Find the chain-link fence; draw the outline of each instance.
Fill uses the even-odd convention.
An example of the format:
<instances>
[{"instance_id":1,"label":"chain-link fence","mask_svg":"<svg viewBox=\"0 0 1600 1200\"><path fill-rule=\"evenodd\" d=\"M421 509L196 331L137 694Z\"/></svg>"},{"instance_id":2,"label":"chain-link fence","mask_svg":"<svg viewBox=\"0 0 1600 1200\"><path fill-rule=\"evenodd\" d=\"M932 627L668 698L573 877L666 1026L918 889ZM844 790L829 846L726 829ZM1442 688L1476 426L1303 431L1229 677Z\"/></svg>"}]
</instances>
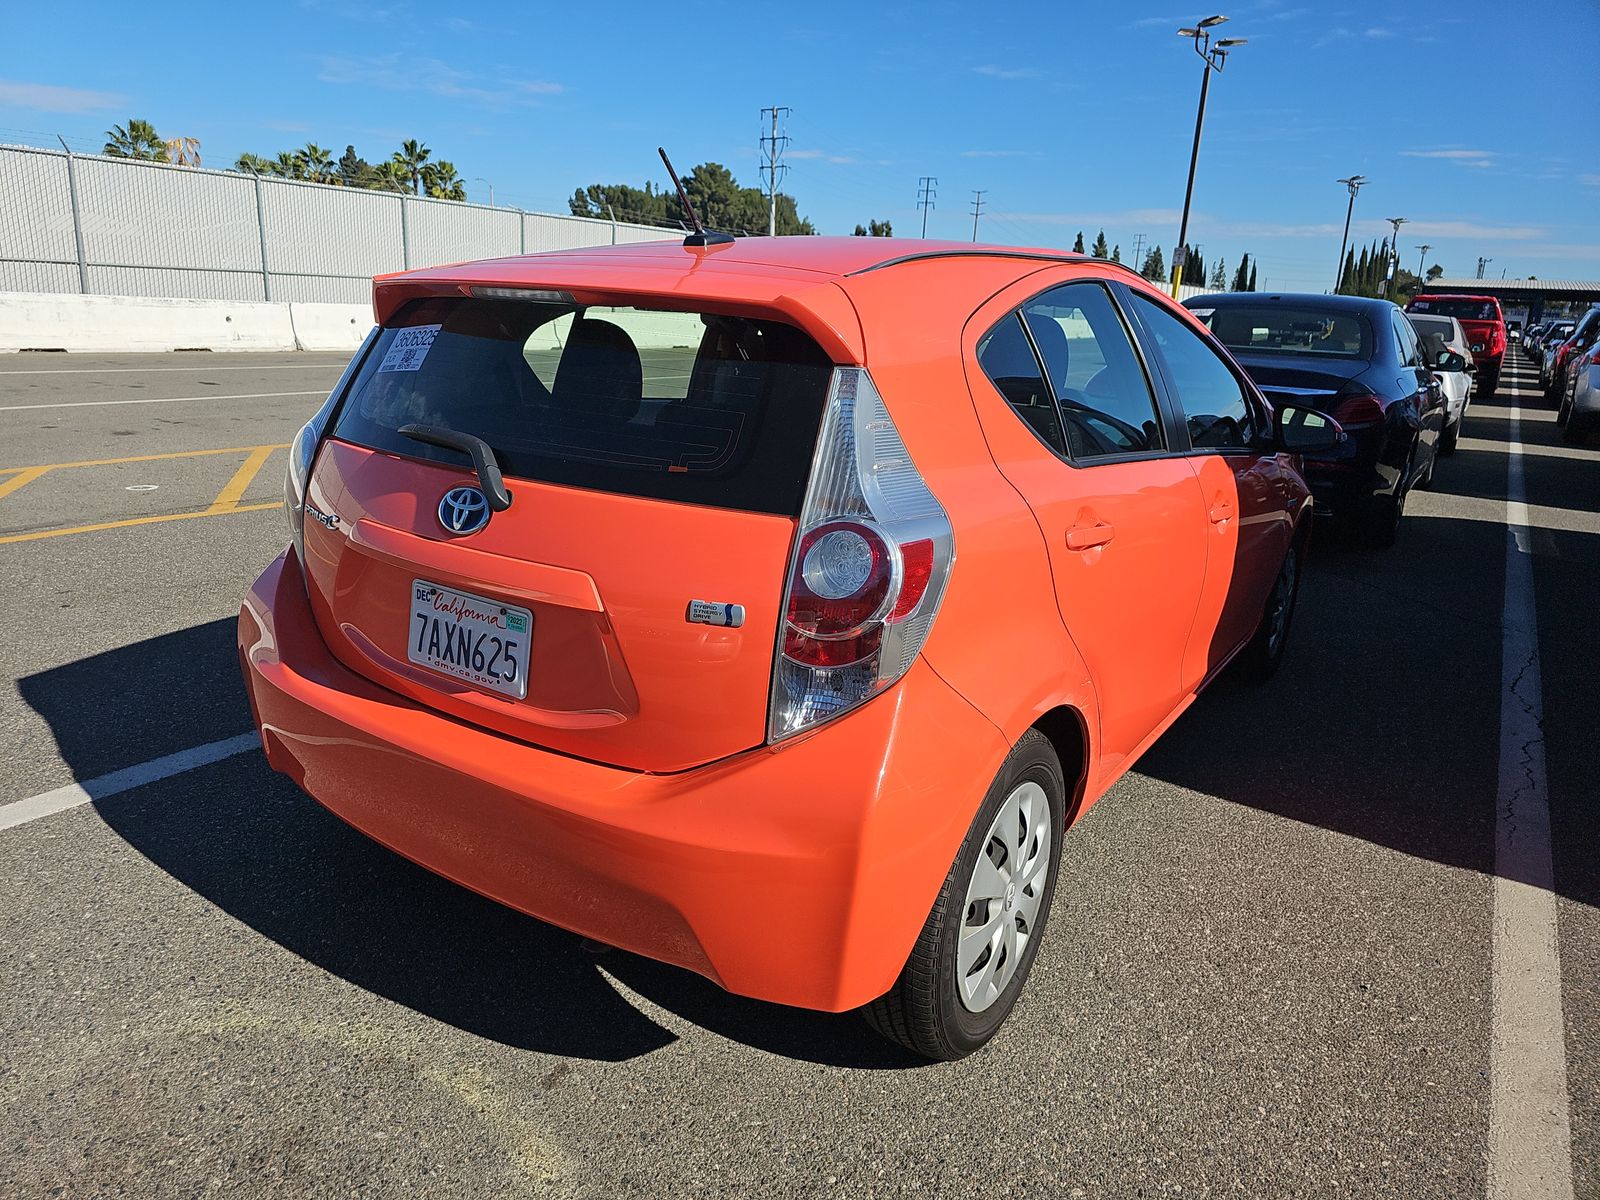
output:
<instances>
[{"instance_id":1,"label":"chain-link fence","mask_svg":"<svg viewBox=\"0 0 1600 1200\"><path fill-rule=\"evenodd\" d=\"M172 298L365 303L373 275L492 256L681 237L663 228L491 207L391 193L24 147L0 146L0 291L65 292Z\"/></svg>"}]
</instances>

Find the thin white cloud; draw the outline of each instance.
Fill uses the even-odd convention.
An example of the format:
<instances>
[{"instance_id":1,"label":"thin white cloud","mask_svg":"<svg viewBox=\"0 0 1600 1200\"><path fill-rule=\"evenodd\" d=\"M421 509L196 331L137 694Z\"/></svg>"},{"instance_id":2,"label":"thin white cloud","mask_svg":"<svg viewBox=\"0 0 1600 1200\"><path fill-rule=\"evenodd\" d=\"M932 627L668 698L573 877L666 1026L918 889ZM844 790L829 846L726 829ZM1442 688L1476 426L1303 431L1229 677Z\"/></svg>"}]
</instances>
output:
<instances>
[{"instance_id":1,"label":"thin white cloud","mask_svg":"<svg viewBox=\"0 0 1600 1200\"><path fill-rule=\"evenodd\" d=\"M0 79L0 103L45 112L67 114L79 114L117 109L128 103L128 98L119 94L92 90Z\"/></svg>"},{"instance_id":2,"label":"thin white cloud","mask_svg":"<svg viewBox=\"0 0 1600 1200\"><path fill-rule=\"evenodd\" d=\"M1578 182L1586 186L1600 187L1600 174L1585 173L1577 176Z\"/></svg>"},{"instance_id":3,"label":"thin white cloud","mask_svg":"<svg viewBox=\"0 0 1600 1200\"><path fill-rule=\"evenodd\" d=\"M448 98L472 101L499 108L536 103L538 98L558 94L565 90L562 84L546 80L514 79L487 79L452 67L438 59L391 54L362 58L324 55L320 60L318 80L338 84L355 84L397 91L422 91Z\"/></svg>"},{"instance_id":4,"label":"thin white cloud","mask_svg":"<svg viewBox=\"0 0 1600 1200\"><path fill-rule=\"evenodd\" d=\"M1005 158L1038 157L1041 153L1037 151L998 149L986 149L961 151L959 156L965 158Z\"/></svg>"},{"instance_id":5,"label":"thin white cloud","mask_svg":"<svg viewBox=\"0 0 1600 1200\"><path fill-rule=\"evenodd\" d=\"M972 68L974 73L988 77L1009 81L1021 80L1036 77L1039 71L1031 68L1007 68L992 64L986 64Z\"/></svg>"},{"instance_id":6,"label":"thin white cloud","mask_svg":"<svg viewBox=\"0 0 1600 1200\"><path fill-rule=\"evenodd\" d=\"M1490 159L1494 158L1494 152L1476 149L1436 149L1432 150L1409 150L1400 152L1405 156L1436 159L1465 160Z\"/></svg>"},{"instance_id":7,"label":"thin white cloud","mask_svg":"<svg viewBox=\"0 0 1600 1200\"><path fill-rule=\"evenodd\" d=\"M822 161L837 165L848 165L857 163L859 159L853 155L838 154L811 148L785 150L784 157L791 160L803 160Z\"/></svg>"},{"instance_id":8,"label":"thin white cloud","mask_svg":"<svg viewBox=\"0 0 1600 1200\"><path fill-rule=\"evenodd\" d=\"M1375 27L1371 27L1365 30L1365 37L1372 39L1386 39L1396 36L1396 31L1388 28Z\"/></svg>"}]
</instances>

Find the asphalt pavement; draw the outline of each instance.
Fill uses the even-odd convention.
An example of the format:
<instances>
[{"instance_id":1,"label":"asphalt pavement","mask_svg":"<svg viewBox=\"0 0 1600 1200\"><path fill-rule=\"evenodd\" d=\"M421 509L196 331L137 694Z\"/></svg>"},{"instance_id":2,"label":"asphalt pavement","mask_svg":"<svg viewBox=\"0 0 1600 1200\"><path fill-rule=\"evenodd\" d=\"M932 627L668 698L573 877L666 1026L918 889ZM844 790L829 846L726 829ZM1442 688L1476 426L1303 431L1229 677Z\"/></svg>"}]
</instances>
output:
<instances>
[{"instance_id":1,"label":"asphalt pavement","mask_svg":"<svg viewBox=\"0 0 1600 1200\"><path fill-rule=\"evenodd\" d=\"M1559 960L1546 984L1561 997L1571 1176L1527 1195L1600 1197L1600 882L1593 775L1600 556L1600 449L1566 447L1519 365L1501 395L1471 410L1459 450L1411 500L1396 547L1378 553L1319 536L1282 673L1263 689L1222 679L1067 836L1055 910L1025 1000L986 1051L954 1065L909 1062L850 1016L823 1016L730 997L697 977L580 940L452 886L350 831L249 752L6 828L0 825L0 1196L1210 1196L1473 1197L1490 1191L1495 1000L1496 806L1501 770L1508 446L1518 419L1540 660ZM283 543L283 447L343 367L334 355L13 356L0 362L0 807L249 730L232 637L239 596Z\"/></svg>"}]
</instances>

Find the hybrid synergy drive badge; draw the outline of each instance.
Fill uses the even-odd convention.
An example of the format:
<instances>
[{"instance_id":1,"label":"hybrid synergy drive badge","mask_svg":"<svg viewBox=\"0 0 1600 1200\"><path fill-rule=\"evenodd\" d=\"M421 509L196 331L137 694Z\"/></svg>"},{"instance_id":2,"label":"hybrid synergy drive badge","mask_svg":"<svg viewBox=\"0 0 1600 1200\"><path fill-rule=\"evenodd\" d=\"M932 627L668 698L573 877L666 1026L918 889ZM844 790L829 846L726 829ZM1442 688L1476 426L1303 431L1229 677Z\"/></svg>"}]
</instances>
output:
<instances>
[{"instance_id":1,"label":"hybrid synergy drive badge","mask_svg":"<svg viewBox=\"0 0 1600 1200\"><path fill-rule=\"evenodd\" d=\"M745 619L745 610L743 605L708 602L700 600L691 600L688 605L686 617L688 622L725 627L741 627Z\"/></svg>"}]
</instances>

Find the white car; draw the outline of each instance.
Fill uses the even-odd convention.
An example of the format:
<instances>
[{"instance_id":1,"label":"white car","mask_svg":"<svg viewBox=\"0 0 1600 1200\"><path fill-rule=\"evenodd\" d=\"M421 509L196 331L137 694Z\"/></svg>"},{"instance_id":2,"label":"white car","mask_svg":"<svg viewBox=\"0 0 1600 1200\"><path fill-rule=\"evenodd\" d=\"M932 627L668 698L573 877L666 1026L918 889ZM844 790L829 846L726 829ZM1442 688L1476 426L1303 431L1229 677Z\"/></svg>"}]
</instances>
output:
<instances>
[{"instance_id":1,"label":"white car","mask_svg":"<svg viewBox=\"0 0 1600 1200\"><path fill-rule=\"evenodd\" d=\"M1457 444L1463 419L1474 387L1473 360L1465 332L1459 321L1453 317L1420 313L1406 313L1408 318L1429 353L1430 361L1436 359L1441 352L1447 351L1459 356L1463 363L1457 369L1448 369L1436 362L1432 371L1441 383L1447 403L1445 428L1441 432L1438 448L1439 454L1448 455L1453 453Z\"/></svg>"}]
</instances>

